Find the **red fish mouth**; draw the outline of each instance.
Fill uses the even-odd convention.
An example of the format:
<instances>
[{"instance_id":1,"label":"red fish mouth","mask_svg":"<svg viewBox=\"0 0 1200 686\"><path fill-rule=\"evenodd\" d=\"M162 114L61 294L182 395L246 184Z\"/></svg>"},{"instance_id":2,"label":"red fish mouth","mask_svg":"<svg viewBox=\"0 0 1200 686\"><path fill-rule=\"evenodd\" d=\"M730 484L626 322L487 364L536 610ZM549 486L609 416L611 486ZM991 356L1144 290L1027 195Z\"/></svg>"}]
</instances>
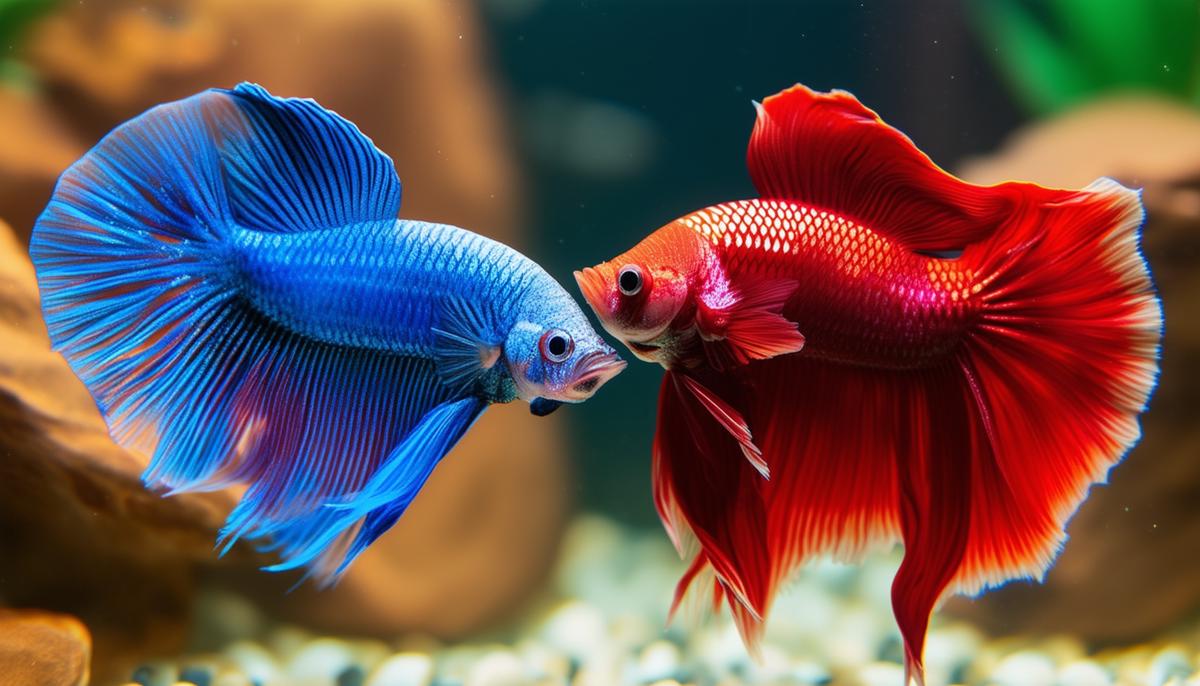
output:
<instances>
[{"instance_id":1,"label":"red fish mouth","mask_svg":"<svg viewBox=\"0 0 1200 686\"><path fill-rule=\"evenodd\" d=\"M574 399L582 400L591 396L605 383L626 368L627 363L614 352L601 352L597 351L586 356L579 363L574 381L570 386L569 395Z\"/></svg>"},{"instance_id":2,"label":"red fish mouth","mask_svg":"<svg viewBox=\"0 0 1200 686\"><path fill-rule=\"evenodd\" d=\"M659 350L662 346L634 341L626 341L626 344L636 353L647 355L653 354Z\"/></svg>"}]
</instances>

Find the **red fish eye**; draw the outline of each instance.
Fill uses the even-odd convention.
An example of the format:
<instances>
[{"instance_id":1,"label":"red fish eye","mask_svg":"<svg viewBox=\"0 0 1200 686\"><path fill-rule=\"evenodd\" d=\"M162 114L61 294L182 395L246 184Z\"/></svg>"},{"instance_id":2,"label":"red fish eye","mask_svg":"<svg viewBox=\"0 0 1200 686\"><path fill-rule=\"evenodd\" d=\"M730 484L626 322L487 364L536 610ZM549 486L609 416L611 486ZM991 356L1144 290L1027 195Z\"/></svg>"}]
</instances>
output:
<instances>
[{"instance_id":1,"label":"red fish eye","mask_svg":"<svg viewBox=\"0 0 1200 686\"><path fill-rule=\"evenodd\" d=\"M574 348L574 342L570 335L560 329L550 329L543 334L539 342L540 353L545 360L552 362L563 362L571 356Z\"/></svg>"},{"instance_id":2,"label":"red fish eye","mask_svg":"<svg viewBox=\"0 0 1200 686\"><path fill-rule=\"evenodd\" d=\"M629 264L620 269L618 277L618 287L622 294L629 296L635 295L641 291L644 285L644 279L642 271L637 265Z\"/></svg>"}]
</instances>

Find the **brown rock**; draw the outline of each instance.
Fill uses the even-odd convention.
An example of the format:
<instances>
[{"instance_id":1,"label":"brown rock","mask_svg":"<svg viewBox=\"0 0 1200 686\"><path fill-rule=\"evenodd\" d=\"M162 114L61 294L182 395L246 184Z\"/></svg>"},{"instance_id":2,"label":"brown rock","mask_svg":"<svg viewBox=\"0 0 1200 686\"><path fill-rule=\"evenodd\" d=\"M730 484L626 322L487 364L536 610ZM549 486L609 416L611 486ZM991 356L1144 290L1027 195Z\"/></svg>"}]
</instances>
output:
<instances>
[{"instance_id":1,"label":"brown rock","mask_svg":"<svg viewBox=\"0 0 1200 686\"><path fill-rule=\"evenodd\" d=\"M51 351L40 316L32 266L7 226L0 224L0 409L0 557L6 564L0 578L0 599L8 605L41 607L77 614L94 632L101 675L111 667L121 670L148 653L175 651L183 644L194 586L192 566L212 557L213 532L234 500L231 494L196 494L165 500L145 491L138 480L145 461L114 446L89 394L58 355ZM232 558L244 565L251 559L241 550Z\"/></svg>"},{"instance_id":2,"label":"brown rock","mask_svg":"<svg viewBox=\"0 0 1200 686\"><path fill-rule=\"evenodd\" d=\"M58 171L115 125L158 103L183 97L209 87L230 87L243 80L256 81L278 95L310 97L351 120L394 160L404 186L404 216L461 225L520 246L520 188L492 79L483 67L482 40L472 4L461 0L365 0L353 3L296 3L289 0L164 0L155 4L136 0L114 0L102 3L63 3L63 9L40 23L29 38L28 58L41 82L39 104L10 111L0 97L0 122L7 133L0 142L0 189L8 185L5 158L39 158L49 142L55 154L47 160L15 170L15 179L36 176L39 190L0 205L0 214L24 237L44 205Z\"/></svg>"},{"instance_id":3,"label":"brown rock","mask_svg":"<svg viewBox=\"0 0 1200 686\"><path fill-rule=\"evenodd\" d=\"M89 668L91 653L91 641L87 630L81 622L73 617L32 610L18 611L0 609L0 670L5 686L86 686L89 680Z\"/></svg>"},{"instance_id":4,"label":"brown rock","mask_svg":"<svg viewBox=\"0 0 1200 686\"><path fill-rule=\"evenodd\" d=\"M947 609L996 633L1070 633L1098 643L1137 641L1163 629L1200 608L1200 555L1196 546L1200 534L1200 429L1194 414L1200 403L1200 112L1158 101L1123 98L1097 103L1021 132L997 155L968 164L963 172L970 180L987 183L1014 178L1065 187L1079 187L1104 174L1135 186L1143 186L1148 219L1143 235L1145 253L1164 303L1165 327L1160 384L1142 421L1143 440L1111 474L1108 485L1095 487L1067 529L1071 537L1045 584L1013 584L973 602L956 599Z\"/></svg>"},{"instance_id":5,"label":"brown rock","mask_svg":"<svg viewBox=\"0 0 1200 686\"><path fill-rule=\"evenodd\" d=\"M0 599L74 611L94 630L99 673L118 673L136 659L173 651L180 645L198 570L216 583L231 585L288 618L322 629L391 635L413 629L453 638L497 620L539 586L554 556L568 504L568 462L563 450L563 415L534 419L523 404L491 409L436 472L401 522L362 556L336 590L285 592L295 579L255 571L260 559L244 550L218 564L212 549L216 529L236 497L234 492L161 499L142 491L137 478L146 460L113 446L88 394L48 346L38 310L31 269L21 247L5 236L0 251L0 511L0 559L15 560L0 580ZM38 25L28 41L27 59L42 85L31 92L0 91L0 211L25 241L59 171L113 126L157 103L245 80L257 81L278 94L312 97L357 123L395 162L404 183L404 216L459 224L519 246L519 190L494 89L483 65L473 7L463 0L370 0L354 3L295 3L290 0L172 0L140 2L70 3Z\"/></svg>"}]
</instances>

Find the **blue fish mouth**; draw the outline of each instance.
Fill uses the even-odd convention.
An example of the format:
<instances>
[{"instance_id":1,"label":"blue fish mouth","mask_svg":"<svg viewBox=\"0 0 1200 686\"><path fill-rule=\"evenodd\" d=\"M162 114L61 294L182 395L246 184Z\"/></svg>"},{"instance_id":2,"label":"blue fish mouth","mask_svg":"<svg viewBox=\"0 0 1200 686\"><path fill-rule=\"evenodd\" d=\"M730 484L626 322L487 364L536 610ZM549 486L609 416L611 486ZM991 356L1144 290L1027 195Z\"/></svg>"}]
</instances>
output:
<instances>
[{"instance_id":1,"label":"blue fish mouth","mask_svg":"<svg viewBox=\"0 0 1200 686\"><path fill-rule=\"evenodd\" d=\"M597 352L586 355L577 366L575 378L570 387L569 395L571 400L578 401L584 400L591 396L602 385L626 368L627 363L614 352Z\"/></svg>"}]
</instances>

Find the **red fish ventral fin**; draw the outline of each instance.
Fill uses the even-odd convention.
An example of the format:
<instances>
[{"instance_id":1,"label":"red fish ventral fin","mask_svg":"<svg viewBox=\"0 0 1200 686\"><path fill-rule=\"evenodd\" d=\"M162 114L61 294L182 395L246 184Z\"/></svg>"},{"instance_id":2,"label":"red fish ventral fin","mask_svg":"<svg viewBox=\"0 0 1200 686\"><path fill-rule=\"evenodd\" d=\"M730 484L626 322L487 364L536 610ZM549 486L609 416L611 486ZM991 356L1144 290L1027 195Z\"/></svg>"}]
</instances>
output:
<instances>
[{"instance_id":1,"label":"red fish ventral fin","mask_svg":"<svg viewBox=\"0 0 1200 686\"><path fill-rule=\"evenodd\" d=\"M763 198L795 200L854 219L914 250L950 251L984 240L995 232L1018 199L1007 184L990 188L967 184L939 168L902 133L885 123L847 91L816 92L800 84L767 98L757 108L758 114L748 148L747 163L752 180Z\"/></svg>"},{"instance_id":2,"label":"red fish ventral fin","mask_svg":"<svg viewBox=\"0 0 1200 686\"><path fill-rule=\"evenodd\" d=\"M757 472L765 478L769 478L769 467L764 458L761 451L754 443L748 424L738 411L706 388L699 382L689 376L680 374L679 378L683 384L700 402L713 418L736 439L743 454Z\"/></svg>"},{"instance_id":3,"label":"red fish ventral fin","mask_svg":"<svg viewBox=\"0 0 1200 686\"><path fill-rule=\"evenodd\" d=\"M770 569L766 548L744 549L741 539L763 540L766 535L766 520L759 489L767 482L745 457L739 442L725 424L716 419L704 402L689 388L679 373L667 371L660 391L658 421L654 442L653 479L655 503L669 534L682 555L694 553L693 538L704 561L694 571L710 565L732 602L745 607L749 617L761 617L766 608L766 598L759 592L765 588ZM753 635L753 627L743 627L743 636ZM713 390L729 399L727 388ZM679 593L681 598L689 583L681 583Z\"/></svg>"}]
</instances>

